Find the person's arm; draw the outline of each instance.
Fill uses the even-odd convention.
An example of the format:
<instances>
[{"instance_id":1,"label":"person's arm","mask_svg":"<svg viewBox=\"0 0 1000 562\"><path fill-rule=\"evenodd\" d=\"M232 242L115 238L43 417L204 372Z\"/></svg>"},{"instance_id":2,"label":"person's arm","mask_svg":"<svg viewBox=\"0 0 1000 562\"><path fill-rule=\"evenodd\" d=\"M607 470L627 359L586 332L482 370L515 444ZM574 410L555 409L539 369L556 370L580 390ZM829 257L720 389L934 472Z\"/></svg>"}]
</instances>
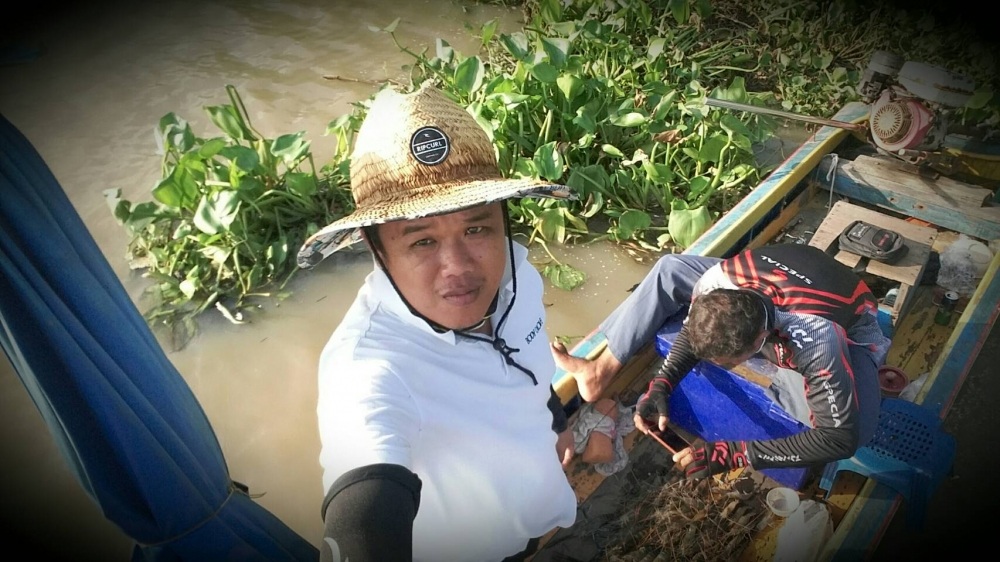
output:
<instances>
[{"instance_id":1,"label":"person's arm","mask_svg":"<svg viewBox=\"0 0 1000 562\"><path fill-rule=\"evenodd\" d=\"M700 359L693 351L690 344L687 325L683 324L671 346L666 360L656 377L666 379L672 390L676 387L687 374L693 369Z\"/></svg>"},{"instance_id":2,"label":"person's arm","mask_svg":"<svg viewBox=\"0 0 1000 562\"><path fill-rule=\"evenodd\" d=\"M412 560L412 538L413 522L419 506L421 482L418 476L403 466L390 464L375 464L354 469L344 474L333 483L324 500L322 509L325 527L320 553L320 562L359 562L392 561L408 562Z\"/></svg>"},{"instance_id":3,"label":"person's arm","mask_svg":"<svg viewBox=\"0 0 1000 562\"><path fill-rule=\"evenodd\" d=\"M788 342L792 346L802 346L793 356L794 364L779 365L783 367L793 367L803 375L806 397L814 422L814 428L784 438L746 442L750 465L759 468L811 466L849 457L855 453L859 443L859 417L846 336L841 328L827 322L825 327L812 326L800 331L811 334L813 342Z\"/></svg>"},{"instance_id":4,"label":"person's arm","mask_svg":"<svg viewBox=\"0 0 1000 562\"><path fill-rule=\"evenodd\" d=\"M666 431L669 418L669 398L673 391L685 376L690 372L700 359L692 350L689 341L687 327L684 323L676 336L665 361L658 373L649 383L647 391L640 396L636 404L634 419L637 428L644 433L653 430Z\"/></svg>"}]
</instances>

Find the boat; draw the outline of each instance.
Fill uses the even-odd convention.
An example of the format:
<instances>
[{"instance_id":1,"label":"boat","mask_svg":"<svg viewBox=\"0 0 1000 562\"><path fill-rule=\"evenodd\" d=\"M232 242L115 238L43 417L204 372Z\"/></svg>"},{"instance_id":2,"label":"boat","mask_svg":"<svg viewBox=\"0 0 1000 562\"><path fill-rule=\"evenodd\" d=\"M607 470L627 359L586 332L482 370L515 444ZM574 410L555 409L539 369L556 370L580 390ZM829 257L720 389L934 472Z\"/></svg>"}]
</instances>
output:
<instances>
[{"instance_id":1,"label":"boat","mask_svg":"<svg viewBox=\"0 0 1000 562\"><path fill-rule=\"evenodd\" d=\"M885 364L904 375L912 392L909 400L944 420L997 317L1000 309L1000 253L993 249L968 295L961 298L952 312L942 300L943 288L926 280L937 270L951 244L975 242L987 247L1000 237L1000 207L993 189L953 179L869 149L871 145L857 126L822 125L756 187L697 240L685 253L721 257L778 241L812 244L836 255L839 260L886 282L880 290L872 290L880 300L879 319L894 341ZM850 471L840 472L829 494L820 486L822 471L812 470L794 484L802 499L812 499L829 510L831 527L817 548L819 560L854 560L870 558L904 497L883 481ZM649 475L628 475L629 467L607 477L576 458L566 471L579 500L578 520L573 526L546 534L533 560L691 559L677 554L631 558L610 556L607 543L596 539L615 517L614 508L624 504L625 479L641 479ZM890 267L838 250L834 242L845 221L858 217L900 232L911 246L908 259ZM658 339L627 362L603 396L616 398L624 406L632 406L666 355ZM775 560L782 517L757 525L737 558L742 561ZM653 456L669 472L672 456L649 436L634 430L621 440L631 460ZM574 424L582 403L572 374L557 370L552 381ZM841 108L830 123L865 124L870 117L871 103L851 102ZM595 358L606 346L602 335L594 330L569 350L576 357ZM789 486L759 472L755 474L762 492ZM672 428L687 444L701 436L680 426ZM732 374L753 381L754 371L745 364L734 369ZM714 479L736 479L735 472Z\"/></svg>"}]
</instances>

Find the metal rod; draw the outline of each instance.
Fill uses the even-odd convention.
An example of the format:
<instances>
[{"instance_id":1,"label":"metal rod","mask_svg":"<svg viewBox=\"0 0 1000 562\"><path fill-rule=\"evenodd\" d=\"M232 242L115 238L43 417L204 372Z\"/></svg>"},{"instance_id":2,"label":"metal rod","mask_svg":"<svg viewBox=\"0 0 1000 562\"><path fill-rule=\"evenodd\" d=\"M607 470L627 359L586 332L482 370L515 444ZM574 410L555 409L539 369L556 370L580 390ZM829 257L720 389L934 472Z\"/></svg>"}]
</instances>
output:
<instances>
[{"instance_id":1,"label":"metal rod","mask_svg":"<svg viewBox=\"0 0 1000 562\"><path fill-rule=\"evenodd\" d=\"M751 112L765 114L813 123L822 125L831 126L858 132L864 132L868 129L864 124L860 124L828 119L820 118L783 111L729 101L710 98L706 98L706 104L710 106Z\"/></svg>"}]
</instances>

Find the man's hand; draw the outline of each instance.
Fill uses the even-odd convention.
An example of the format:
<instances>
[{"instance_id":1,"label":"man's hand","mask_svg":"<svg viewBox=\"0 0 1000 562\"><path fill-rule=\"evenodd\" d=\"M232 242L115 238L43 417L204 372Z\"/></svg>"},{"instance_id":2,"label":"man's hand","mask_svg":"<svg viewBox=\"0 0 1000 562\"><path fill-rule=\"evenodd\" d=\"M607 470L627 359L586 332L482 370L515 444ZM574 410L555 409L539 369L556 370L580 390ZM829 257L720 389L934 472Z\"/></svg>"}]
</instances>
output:
<instances>
[{"instance_id":1,"label":"man's hand","mask_svg":"<svg viewBox=\"0 0 1000 562\"><path fill-rule=\"evenodd\" d=\"M568 429L558 434L556 446L557 454L564 468L568 467L575 454L575 442L572 429Z\"/></svg>"},{"instance_id":2,"label":"man's hand","mask_svg":"<svg viewBox=\"0 0 1000 562\"><path fill-rule=\"evenodd\" d=\"M685 473L688 478L704 478L739 468L750 467L745 441L719 441L721 442L702 443L701 445L685 448L673 456L673 460Z\"/></svg>"},{"instance_id":3,"label":"man's hand","mask_svg":"<svg viewBox=\"0 0 1000 562\"><path fill-rule=\"evenodd\" d=\"M647 392L640 396L637 402L634 417L634 422L637 428L644 433L657 429L661 432L666 431L669 418L669 408L668 403L670 394L673 389L667 379L658 376L650 382Z\"/></svg>"}]
</instances>

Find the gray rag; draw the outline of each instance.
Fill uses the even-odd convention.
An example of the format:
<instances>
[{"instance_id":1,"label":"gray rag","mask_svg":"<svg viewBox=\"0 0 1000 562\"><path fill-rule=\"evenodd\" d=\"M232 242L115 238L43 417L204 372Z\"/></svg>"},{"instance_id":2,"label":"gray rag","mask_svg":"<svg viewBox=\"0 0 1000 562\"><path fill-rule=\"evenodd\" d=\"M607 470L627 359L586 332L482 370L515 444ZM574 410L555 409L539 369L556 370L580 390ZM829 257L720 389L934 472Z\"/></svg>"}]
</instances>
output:
<instances>
[{"instance_id":1,"label":"gray rag","mask_svg":"<svg viewBox=\"0 0 1000 562\"><path fill-rule=\"evenodd\" d=\"M616 402L618 409L618 417L617 422L606 415L601 413L595 409L593 403L585 403L578 411L577 418L573 425L573 432L576 455L582 454L586 447L591 432L597 431L611 438L614 446L614 459L607 463L597 463L593 465L596 471L605 476L610 476L625 467L628 463L628 454L624 447L623 438L635 429L632 409Z\"/></svg>"}]
</instances>

